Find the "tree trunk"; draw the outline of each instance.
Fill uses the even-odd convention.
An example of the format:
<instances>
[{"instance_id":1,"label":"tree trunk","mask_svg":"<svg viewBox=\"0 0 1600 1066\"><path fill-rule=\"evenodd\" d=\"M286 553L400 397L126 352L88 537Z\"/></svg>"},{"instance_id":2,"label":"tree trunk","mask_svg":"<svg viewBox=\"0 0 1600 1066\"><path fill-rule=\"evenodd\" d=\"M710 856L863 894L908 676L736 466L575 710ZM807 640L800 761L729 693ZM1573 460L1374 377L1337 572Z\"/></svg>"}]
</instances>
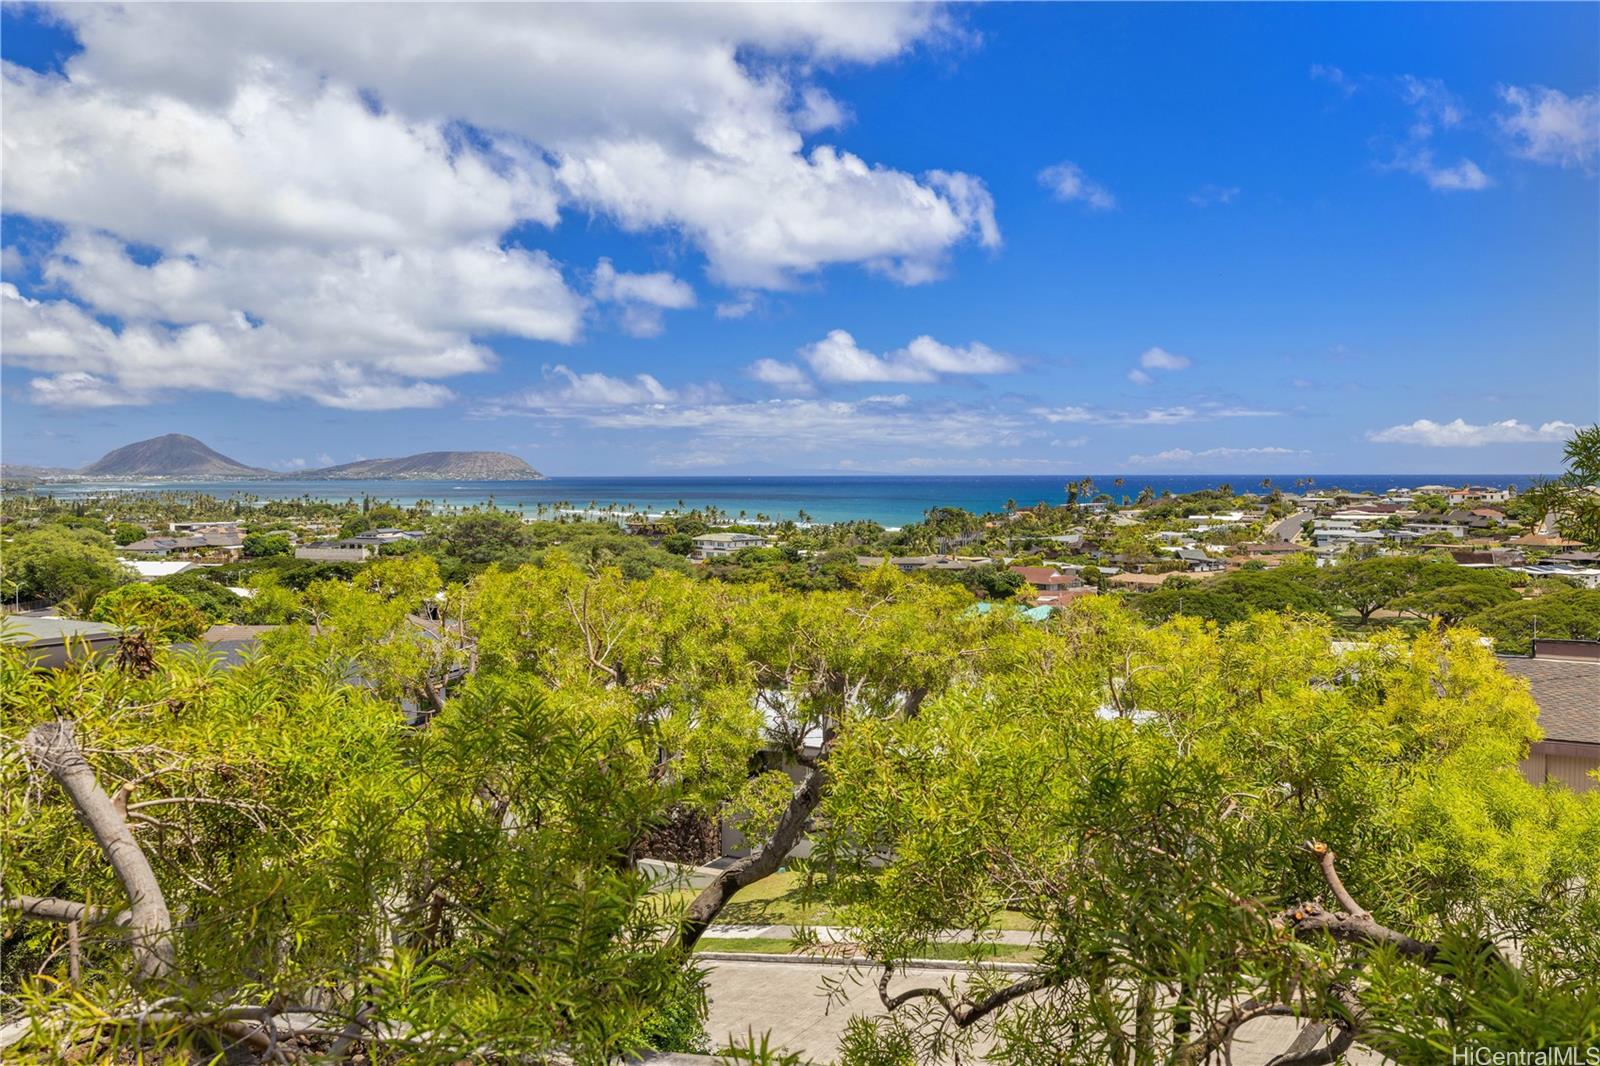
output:
<instances>
[{"instance_id":1,"label":"tree trunk","mask_svg":"<svg viewBox=\"0 0 1600 1066\"><path fill-rule=\"evenodd\" d=\"M759 850L740 860L723 872L692 901L679 925L676 942L684 952L691 951L705 931L739 891L775 872L799 840L805 826L821 799L822 771L816 768L808 768L772 834Z\"/></svg>"},{"instance_id":2,"label":"tree trunk","mask_svg":"<svg viewBox=\"0 0 1600 1066\"><path fill-rule=\"evenodd\" d=\"M90 830L130 900L129 930L137 974L142 981L166 977L173 967L172 921L163 894L144 853L134 839L126 821L97 780L76 742L71 722L44 723L31 730L24 743L28 754L61 785Z\"/></svg>"}]
</instances>

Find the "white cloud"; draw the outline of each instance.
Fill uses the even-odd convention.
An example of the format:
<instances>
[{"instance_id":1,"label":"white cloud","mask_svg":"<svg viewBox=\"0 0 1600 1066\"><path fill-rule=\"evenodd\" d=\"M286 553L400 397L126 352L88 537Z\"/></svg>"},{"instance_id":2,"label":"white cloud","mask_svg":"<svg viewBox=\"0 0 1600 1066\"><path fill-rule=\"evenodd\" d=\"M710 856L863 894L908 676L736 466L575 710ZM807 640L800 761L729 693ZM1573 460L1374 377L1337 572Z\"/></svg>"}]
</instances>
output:
<instances>
[{"instance_id":1,"label":"white cloud","mask_svg":"<svg viewBox=\"0 0 1600 1066\"><path fill-rule=\"evenodd\" d=\"M0 276L14 276L25 272L25 264L23 256L19 248L15 245L6 245L0 251Z\"/></svg>"},{"instance_id":2,"label":"white cloud","mask_svg":"<svg viewBox=\"0 0 1600 1066\"><path fill-rule=\"evenodd\" d=\"M596 407L623 405L662 404L677 400L678 393L668 388L652 375L642 373L630 378L620 378L597 372L579 373L559 364L546 369L545 376L555 386L545 390L535 390L523 395L522 401L529 406L548 408Z\"/></svg>"},{"instance_id":3,"label":"white cloud","mask_svg":"<svg viewBox=\"0 0 1600 1066\"><path fill-rule=\"evenodd\" d=\"M1142 353L1139 361L1141 366L1147 369L1156 369L1174 371L1185 369L1191 365L1191 360L1184 356L1171 353L1159 347L1151 347Z\"/></svg>"},{"instance_id":4,"label":"white cloud","mask_svg":"<svg viewBox=\"0 0 1600 1066\"><path fill-rule=\"evenodd\" d=\"M592 294L597 301L615 303L621 306L621 323L625 331L634 336L647 337L659 335L664 327L662 311L666 309L687 309L696 305L696 297L691 286L669 273L659 272L645 274L619 273L608 258L601 258L593 274Z\"/></svg>"},{"instance_id":5,"label":"white cloud","mask_svg":"<svg viewBox=\"0 0 1600 1066\"><path fill-rule=\"evenodd\" d=\"M126 392L114 383L84 372L71 371L32 379L28 388L33 402L47 406L93 408L147 403L149 398Z\"/></svg>"},{"instance_id":6,"label":"white cloud","mask_svg":"<svg viewBox=\"0 0 1600 1066\"><path fill-rule=\"evenodd\" d=\"M1459 418L1447 423L1438 423L1427 419L1367 432L1367 440L1380 443L1412 444L1433 447L1475 447L1494 444L1561 442L1578 429L1574 424L1558 420L1546 422L1536 427L1511 419L1481 425L1471 424Z\"/></svg>"},{"instance_id":7,"label":"white cloud","mask_svg":"<svg viewBox=\"0 0 1600 1066\"><path fill-rule=\"evenodd\" d=\"M102 234L69 230L42 264L45 280L81 301L27 299L9 285L4 293L6 359L14 365L51 372L84 371L118 384L121 389L98 394L148 397L188 390L219 391L256 399L302 398L337 407L438 405L452 394L429 381L491 369L497 358L474 337L504 335L561 342L576 339L585 307L544 253L479 245L382 251L368 246L325 252L293 246L235 248L136 262L121 241ZM122 320L113 331L83 308Z\"/></svg>"},{"instance_id":8,"label":"white cloud","mask_svg":"<svg viewBox=\"0 0 1600 1066\"><path fill-rule=\"evenodd\" d=\"M1093 210L1108 211L1116 208L1116 200L1113 194L1103 186L1089 179L1078 165L1069 161L1064 161L1046 168L1039 173L1038 179L1059 201L1082 201Z\"/></svg>"},{"instance_id":9,"label":"white cloud","mask_svg":"<svg viewBox=\"0 0 1600 1066\"><path fill-rule=\"evenodd\" d=\"M759 296L752 292L747 291L739 294L732 299L718 303L715 308L715 316L720 319L736 320L746 317L757 309L759 305Z\"/></svg>"},{"instance_id":10,"label":"white cloud","mask_svg":"<svg viewBox=\"0 0 1600 1066\"><path fill-rule=\"evenodd\" d=\"M942 375L1002 374L1016 371L1020 366L1013 357L976 342L960 348L945 345L928 336L917 337L904 347L881 355L861 348L846 330L833 330L822 340L802 348L798 353L822 380L834 382L894 382L923 383L935 381Z\"/></svg>"},{"instance_id":11,"label":"white cloud","mask_svg":"<svg viewBox=\"0 0 1600 1066\"><path fill-rule=\"evenodd\" d=\"M806 86L801 90L799 105L794 112L795 125L803 133L815 133L825 129L840 127L848 123L851 117L848 109L826 91L816 86Z\"/></svg>"},{"instance_id":12,"label":"white cloud","mask_svg":"<svg viewBox=\"0 0 1600 1066\"><path fill-rule=\"evenodd\" d=\"M1411 133L1417 140L1424 140L1431 136L1436 128L1454 128L1461 124L1466 114L1465 109L1440 79L1422 78L1404 74L1399 80L1400 95L1413 110L1415 118Z\"/></svg>"},{"instance_id":13,"label":"white cloud","mask_svg":"<svg viewBox=\"0 0 1600 1066\"><path fill-rule=\"evenodd\" d=\"M1425 148L1407 150L1397 157L1394 166L1422 177L1431 189L1442 191L1476 191L1492 187L1495 182L1471 159L1463 158L1453 165L1443 166L1436 164L1433 152Z\"/></svg>"},{"instance_id":14,"label":"white cloud","mask_svg":"<svg viewBox=\"0 0 1600 1066\"><path fill-rule=\"evenodd\" d=\"M1347 97L1354 94L1357 90L1357 84L1347 76L1343 70L1337 66L1322 64L1312 64L1308 73L1312 79L1325 81L1336 87Z\"/></svg>"},{"instance_id":15,"label":"white cloud","mask_svg":"<svg viewBox=\"0 0 1600 1066\"><path fill-rule=\"evenodd\" d=\"M82 45L59 77L5 66L3 187L7 209L65 225L74 244L55 255L57 278L91 314L58 309L56 328L83 328L73 347L98 353L79 366L38 351L20 353L37 370L87 373L115 386L99 394L149 397L164 389L221 388L239 395L300 396L341 406L442 401L450 392L430 379L492 366L477 337L499 334L564 343L577 339L587 307L545 253L504 243L513 230L523 243L573 209L605 216L626 230L678 234L705 253L711 278L745 289L786 288L832 264L854 264L910 284L936 277L958 243L999 244L992 200L979 178L957 173L908 174L802 138L848 119L842 105L799 77L827 65L879 62L957 32L940 9L897 5L544 6L412 4L401 19L364 5L57 8ZM659 330L662 310L693 305L693 291L675 277L614 274L623 328L644 334ZM214 334L215 373L173 355L160 382L150 382L136 351L197 349ZM155 263L122 254L122 241L158 251ZM108 342L96 315L125 320Z\"/></svg>"},{"instance_id":16,"label":"white cloud","mask_svg":"<svg viewBox=\"0 0 1600 1066\"><path fill-rule=\"evenodd\" d=\"M1216 447L1195 451L1185 448L1175 448L1148 455L1131 455L1126 459L1127 464L1144 465L1160 463L1186 464L1223 459L1246 459L1310 454L1305 451L1273 446L1240 448L1230 447Z\"/></svg>"},{"instance_id":17,"label":"white cloud","mask_svg":"<svg viewBox=\"0 0 1600 1066\"><path fill-rule=\"evenodd\" d=\"M1033 417L1053 424L1095 424L1127 427L1157 425L1172 425L1232 418L1277 417L1281 412L1231 406L1214 402L1207 402L1195 405L1178 405L1167 407L1155 407L1132 411L1107 410L1081 405L1068 405L1054 408L1036 407L1028 412Z\"/></svg>"},{"instance_id":18,"label":"white cloud","mask_svg":"<svg viewBox=\"0 0 1600 1066\"><path fill-rule=\"evenodd\" d=\"M1023 423L1005 413L953 405L915 407L899 397L877 397L856 401L797 398L739 401L672 389L674 400L659 403L645 388L626 401L628 381L620 383L615 404L565 402L562 396L539 392L492 403L477 412L484 417L525 416L561 421L575 421L590 428L645 432L676 431L690 433L690 444L676 452L719 454L723 465L761 460L792 462L796 456L811 456L842 448L869 450L875 455L888 455L897 449L925 450L931 440L945 447L967 450L1019 444Z\"/></svg>"},{"instance_id":19,"label":"white cloud","mask_svg":"<svg viewBox=\"0 0 1600 1066\"><path fill-rule=\"evenodd\" d=\"M1529 88L1502 86L1499 93L1508 109L1499 116L1500 127L1513 139L1516 154L1539 163L1592 169L1600 149L1600 91L1571 98L1558 90L1537 86Z\"/></svg>"},{"instance_id":20,"label":"white cloud","mask_svg":"<svg viewBox=\"0 0 1600 1066\"><path fill-rule=\"evenodd\" d=\"M1207 184L1189 196L1189 201L1196 206L1205 207L1231 204L1241 191L1239 186L1222 186Z\"/></svg>"},{"instance_id":21,"label":"white cloud","mask_svg":"<svg viewBox=\"0 0 1600 1066\"><path fill-rule=\"evenodd\" d=\"M1129 371L1127 378L1137 385L1150 385L1157 379L1150 371L1174 372L1188 368L1192 361L1187 357L1169 352L1159 347L1151 347L1143 352L1139 359L1139 366Z\"/></svg>"},{"instance_id":22,"label":"white cloud","mask_svg":"<svg viewBox=\"0 0 1600 1066\"><path fill-rule=\"evenodd\" d=\"M814 391L814 386L804 370L795 364L783 362L769 358L763 358L750 365L747 369L749 376L761 382L785 391L803 394L809 394Z\"/></svg>"}]
</instances>

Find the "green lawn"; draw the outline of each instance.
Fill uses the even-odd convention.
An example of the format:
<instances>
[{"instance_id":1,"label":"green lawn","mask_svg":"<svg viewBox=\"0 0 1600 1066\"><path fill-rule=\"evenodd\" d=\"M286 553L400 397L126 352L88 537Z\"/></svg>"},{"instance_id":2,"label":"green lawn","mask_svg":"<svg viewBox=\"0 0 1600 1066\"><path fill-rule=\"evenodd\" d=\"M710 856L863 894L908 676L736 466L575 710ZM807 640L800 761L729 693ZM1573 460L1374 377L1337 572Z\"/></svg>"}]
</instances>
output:
<instances>
[{"instance_id":1,"label":"green lawn","mask_svg":"<svg viewBox=\"0 0 1600 1066\"><path fill-rule=\"evenodd\" d=\"M805 875L796 871L781 871L741 891L724 910L715 925L831 925L832 913L826 901L817 898L825 893L814 890L812 900L801 900ZM1032 930L1036 924L1024 915L1011 911L1001 911L992 924L992 928L1004 930ZM672 910L680 910L693 900L696 892L684 889L658 894L663 906Z\"/></svg>"}]
</instances>

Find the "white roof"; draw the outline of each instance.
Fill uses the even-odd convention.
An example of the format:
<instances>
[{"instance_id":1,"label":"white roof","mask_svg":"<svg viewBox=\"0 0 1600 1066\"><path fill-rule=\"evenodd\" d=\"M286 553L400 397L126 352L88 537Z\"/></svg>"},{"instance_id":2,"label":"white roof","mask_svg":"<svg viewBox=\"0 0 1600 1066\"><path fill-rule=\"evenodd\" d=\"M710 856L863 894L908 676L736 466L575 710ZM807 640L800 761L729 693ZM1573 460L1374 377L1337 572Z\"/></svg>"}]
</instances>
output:
<instances>
[{"instance_id":1,"label":"white roof","mask_svg":"<svg viewBox=\"0 0 1600 1066\"><path fill-rule=\"evenodd\" d=\"M124 560L124 566L132 570L142 579L153 579L178 574L193 568L195 564L186 561Z\"/></svg>"}]
</instances>

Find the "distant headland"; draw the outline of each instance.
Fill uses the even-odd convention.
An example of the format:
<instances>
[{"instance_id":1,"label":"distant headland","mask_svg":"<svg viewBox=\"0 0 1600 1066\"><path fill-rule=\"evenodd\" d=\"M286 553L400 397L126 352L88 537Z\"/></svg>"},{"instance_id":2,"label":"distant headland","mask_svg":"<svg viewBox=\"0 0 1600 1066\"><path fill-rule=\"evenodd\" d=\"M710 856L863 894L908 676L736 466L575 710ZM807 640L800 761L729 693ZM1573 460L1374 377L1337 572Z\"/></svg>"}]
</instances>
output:
<instances>
[{"instance_id":1,"label":"distant headland","mask_svg":"<svg viewBox=\"0 0 1600 1066\"><path fill-rule=\"evenodd\" d=\"M249 466L219 452L194 437L183 434L168 434L120 447L81 469L5 466L1 472L7 480L79 477L98 479L133 478L343 480L423 480L450 479L510 481L543 479L544 475L516 456L494 451L436 451L395 458L366 459L317 469L282 472Z\"/></svg>"}]
</instances>

